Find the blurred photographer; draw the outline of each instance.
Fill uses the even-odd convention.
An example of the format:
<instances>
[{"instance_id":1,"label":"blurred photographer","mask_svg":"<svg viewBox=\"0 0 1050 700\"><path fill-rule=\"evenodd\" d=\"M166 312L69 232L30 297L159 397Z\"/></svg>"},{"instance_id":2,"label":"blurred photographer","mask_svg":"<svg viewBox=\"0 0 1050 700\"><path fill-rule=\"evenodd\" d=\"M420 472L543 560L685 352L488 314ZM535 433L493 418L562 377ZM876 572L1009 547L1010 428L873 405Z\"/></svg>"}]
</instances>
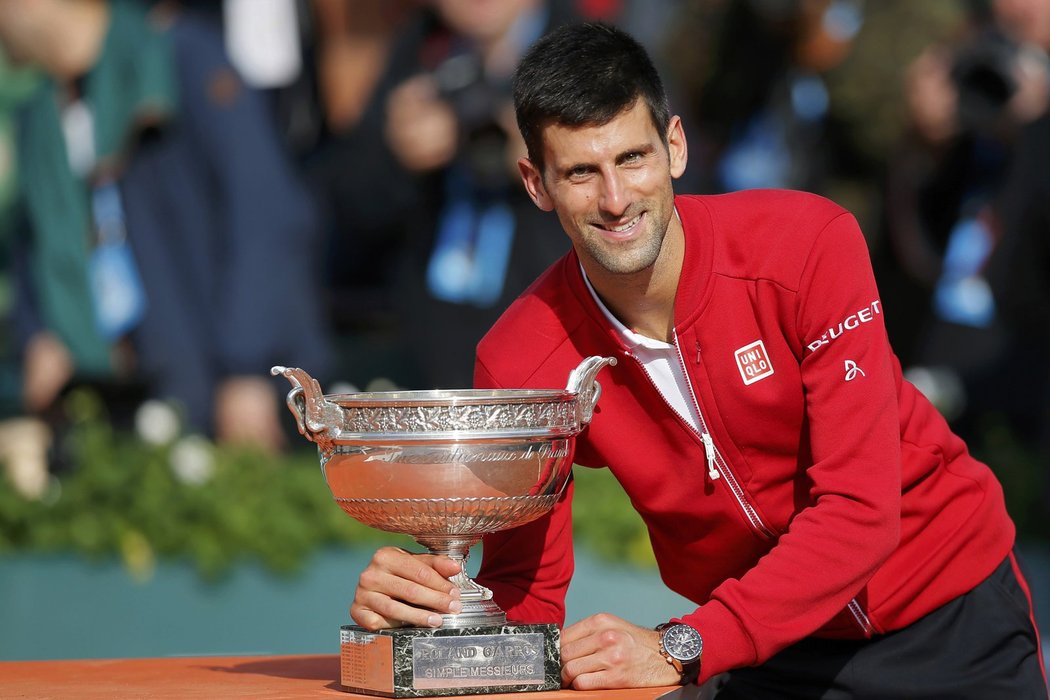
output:
<instances>
[{"instance_id":1,"label":"blurred photographer","mask_svg":"<svg viewBox=\"0 0 1050 700\"><path fill-rule=\"evenodd\" d=\"M1002 234L987 264L987 277L994 294L1000 318L1011 334L1010 355L1005 363L1021 390L1015 392L1011 403L1018 407L1012 415L1012 426L1028 447L1035 450L1035 473L1026 474L1027 511L1018 514L1030 518L1034 532L1046 533L1046 514L1050 506L1050 402L1050 371L1045 362L1045 348L1050 339L1050 171L1050 112L1045 109L1038 118L1023 126L1017 137L1013 158L996 207L1002 223ZM999 0L1000 13L1008 27L1030 44L1050 54L1050 0Z\"/></svg>"},{"instance_id":2,"label":"blurred photographer","mask_svg":"<svg viewBox=\"0 0 1050 700\"><path fill-rule=\"evenodd\" d=\"M911 127L890 165L887 210L889 242L917 300L914 343L904 359L913 362L912 376L967 439L978 444L981 417L994 410L1008 415L1026 410L1018 403L1015 381L1021 381L1008 360L1012 341L987 276L987 266L1004 232L998 201L1016 151L1017 138L1022 129L1046 111L1050 89L1045 48L1031 43L1031 38L1018 32L1018 16L1013 11L1027 0L990 3L985 12L974 12L959 41L931 45L909 66L904 87Z\"/></svg>"},{"instance_id":3,"label":"blurred photographer","mask_svg":"<svg viewBox=\"0 0 1050 700\"><path fill-rule=\"evenodd\" d=\"M539 215L521 187L515 160L525 151L514 120L510 91L510 76L522 53L551 27L571 16L560 3L531 0L480 3L475 0L436 0L406 24L392 45L388 65L362 123L382 145L388 161L377 166L362 160L361 165L384 191L393 191L397 201L384 200L385 231L403 238L405 250L393 286L402 348L412 370L403 370L396 383L425 387L470 386L474 346L507 303L567 248L557 224ZM368 199L367 183L357 193ZM362 203L365 208L377 207L374 201Z\"/></svg>"},{"instance_id":4,"label":"blurred photographer","mask_svg":"<svg viewBox=\"0 0 1050 700\"><path fill-rule=\"evenodd\" d=\"M949 78L957 93L955 116L960 133L1008 137L1021 125L1031 121L1046 108L1048 93L1046 55L1038 47L1021 43L996 28L981 33L975 40L962 46L954 52Z\"/></svg>"}]
</instances>

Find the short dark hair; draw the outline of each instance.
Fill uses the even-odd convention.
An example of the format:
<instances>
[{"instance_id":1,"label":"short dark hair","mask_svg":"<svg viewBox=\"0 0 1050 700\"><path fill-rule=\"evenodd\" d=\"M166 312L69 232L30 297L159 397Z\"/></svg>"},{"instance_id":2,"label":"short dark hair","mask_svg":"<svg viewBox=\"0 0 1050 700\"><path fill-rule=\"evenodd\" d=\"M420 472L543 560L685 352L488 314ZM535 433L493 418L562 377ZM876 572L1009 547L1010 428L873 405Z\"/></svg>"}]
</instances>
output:
<instances>
[{"instance_id":1,"label":"short dark hair","mask_svg":"<svg viewBox=\"0 0 1050 700\"><path fill-rule=\"evenodd\" d=\"M572 127L606 124L642 97L647 105L654 125L665 142L670 119L670 110L661 79L644 48L626 32L604 23L583 23L560 27L540 39L525 54L515 72L513 86L516 119L531 161L542 171L542 130L551 123Z\"/></svg>"}]
</instances>

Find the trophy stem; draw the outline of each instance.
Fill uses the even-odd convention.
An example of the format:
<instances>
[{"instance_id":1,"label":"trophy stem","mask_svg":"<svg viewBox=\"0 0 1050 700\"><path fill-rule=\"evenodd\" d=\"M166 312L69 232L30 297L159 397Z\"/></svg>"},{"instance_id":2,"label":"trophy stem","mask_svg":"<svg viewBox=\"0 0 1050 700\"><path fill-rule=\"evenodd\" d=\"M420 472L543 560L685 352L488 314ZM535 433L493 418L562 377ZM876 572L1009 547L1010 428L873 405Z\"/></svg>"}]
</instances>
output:
<instances>
[{"instance_id":1,"label":"trophy stem","mask_svg":"<svg viewBox=\"0 0 1050 700\"><path fill-rule=\"evenodd\" d=\"M460 572L448 578L459 590L463 610L457 614L442 614L442 627L456 628L507 624L506 615L493 600L493 592L475 581L466 574L466 567L470 546L476 542L478 538L467 539L449 538L429 538L416 538L420 544L426 547L432 554L445 555L457 562L460 567Z\"/></svg>"},{"instance_id":2,"label":"trophy stem","mask_svg":"<svg viewBox=\"0 0 1050 700\"><path fill-rule=\"evenodd\" d=\"M465 572L466 562L465 557L459 561L461 571L448 579L453 583L456 584L460 591L462 599L481 600L488 600L492 598L492 593L490 589L479 584L469 577Z\"/></svg>"}]
</instances>

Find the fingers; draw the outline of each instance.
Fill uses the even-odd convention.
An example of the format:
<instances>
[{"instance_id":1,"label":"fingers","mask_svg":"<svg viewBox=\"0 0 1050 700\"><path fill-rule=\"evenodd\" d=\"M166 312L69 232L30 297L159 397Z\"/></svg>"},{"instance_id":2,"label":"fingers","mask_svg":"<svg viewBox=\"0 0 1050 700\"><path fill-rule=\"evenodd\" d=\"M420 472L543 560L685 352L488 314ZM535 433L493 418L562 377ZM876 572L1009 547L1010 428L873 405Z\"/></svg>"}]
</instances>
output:
<instances>
[{"instance_id":1,"label":"fingers","mask_svg":"<svg viewBox=\"0 0 1050 700\"><path fill-rule=\"evenodd\" d=\"M459 572L459 565L449 558L430 555L415 555L393 547L386 547L377 551L369 565L361 574L350 613L356 623L367 629L374 630L403 626L434 627L440 626L442 613L457 613L462 610L458 588L447 579Z\"/></svg>"},{"instance_id":2,"label":"fingers","mask_svg":"<svg viewBox=\"0 0 1050 700\"><path fill-rule=\"evenodd\" d=\"M592 616L564 628L561 637L562 660L586 656L601 650L601 631L608 628L595 619L599 616Z\"/></svg>"},{"instance_id":3,"label":"fingers","mask_svg":"<svg viewBox=\"0 0 1050 700\"><path fill-rule=\"evenodd\" d=\"M603 628L589 619L568 627L563 634L561 647L562 659L562 676L563 684L579 690L599 688L626 687L617 681L616 671L625 664L625 649L630 646L630 641L622 630Z\"/></svg>"},{"instance_id":4,"label":"fingers","mask_svg":"<svg viewBox=\"0 0 1050 700\"><path fill-rule=\"evenodd\" d=\"M598 614L589 616L565 627L562 632L561 637L562 645L587 637L597 630L610 627L616 617L606 613L600 613Z\"/></svg>"},{"instance_id":5,"label":"fingers","mask_svg":"<svg viewBox=\"0 0 1050 700\"><path fill-rule=\"evenodd\" d=\"M454 156L458 138L458 121L450 106L438 96L436 86L431 78L423 75L408 80L393 90L386 104L386 122L384 131L388 144L403 166L414 171L427 171L444 165Z\"/></svg>"},{"instance_id":6,"label":"fingers","mask_svg":"<svg viewBox=\"0 0 1050 700\"><path fill-rule=\"evenodd\" d=\"M585 690L672 685L678 681L678 675L659 653L659 633L654 630L640 627L612 615L604 613L587 618L564 629L561 648L563 684L578 690Z\"/></svg>"}]
</instances>

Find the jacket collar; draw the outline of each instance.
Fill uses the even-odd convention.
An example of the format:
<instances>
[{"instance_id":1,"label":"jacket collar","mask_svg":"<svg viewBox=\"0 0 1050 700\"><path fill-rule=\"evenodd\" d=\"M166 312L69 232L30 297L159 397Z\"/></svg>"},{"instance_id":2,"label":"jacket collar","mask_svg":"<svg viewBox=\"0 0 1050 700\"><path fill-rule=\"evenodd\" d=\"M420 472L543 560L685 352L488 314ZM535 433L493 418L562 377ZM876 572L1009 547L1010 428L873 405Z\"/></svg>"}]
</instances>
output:
<instances>
[{"instance_id":1,"label":"jacket collar","mask_svg":"<svg viewBox=\"0 0 1050 700\"><path fill-rule=\"evenodd\" d=\"M675 309L675 328L679 332L696 322L706 306L713 291L713 277L715 245L715 229L708 203L711 197L693 195L680 195L675 197L675 205L683 223L685 246L682 269L676 294Z\"/></svg>"}]
</instances>

